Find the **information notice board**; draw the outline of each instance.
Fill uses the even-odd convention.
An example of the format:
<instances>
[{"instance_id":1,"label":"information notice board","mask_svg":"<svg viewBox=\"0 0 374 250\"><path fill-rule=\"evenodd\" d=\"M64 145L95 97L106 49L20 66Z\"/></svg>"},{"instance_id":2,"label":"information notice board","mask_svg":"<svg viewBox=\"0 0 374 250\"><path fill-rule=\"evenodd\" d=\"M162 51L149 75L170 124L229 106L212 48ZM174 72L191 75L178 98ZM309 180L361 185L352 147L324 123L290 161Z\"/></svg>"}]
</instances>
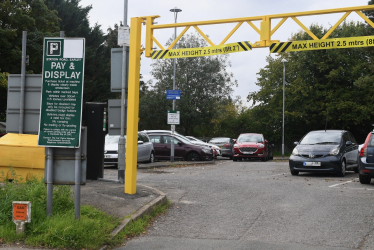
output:
<instances>
[{"instance_id":1,"label":"information notice board","mask_svg":"<svg viewBox=\"0 0 374 250\"><path fill-rule=\"evenodd\" d=\"M44 38L43 61L42 86L42 92L38 139L38 145L49 147L67 147L78 148L80 144L80 138L83 94L84 72L85 46L85 38Z\"/></svg>"}]
</instances>

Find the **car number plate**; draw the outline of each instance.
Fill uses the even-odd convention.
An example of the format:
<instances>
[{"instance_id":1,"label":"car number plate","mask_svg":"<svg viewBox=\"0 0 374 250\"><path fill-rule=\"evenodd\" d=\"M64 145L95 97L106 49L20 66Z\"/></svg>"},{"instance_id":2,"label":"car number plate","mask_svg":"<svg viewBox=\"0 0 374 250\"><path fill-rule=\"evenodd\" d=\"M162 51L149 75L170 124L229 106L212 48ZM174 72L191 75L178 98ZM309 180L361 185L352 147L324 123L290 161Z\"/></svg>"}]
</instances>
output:
<instances>
[{"instance_id":1,"label":"car number plate","mask_svg":"<svg viewBox=\"0 0 374 250\"><path fill-rule=\"evenodd\" d=\"M321 166L321 162L303 162L303 165L306 166Z\"/></svg>"},{"instance_id":2,"label":"car number plate","mask_svg":"<svg viewBox=\"0 0 374 250\"><path fill-rule=\"evenodd\" d=\"M245 154L253 154L253 152L242 152Z\"/></svg>"}]
</instances>

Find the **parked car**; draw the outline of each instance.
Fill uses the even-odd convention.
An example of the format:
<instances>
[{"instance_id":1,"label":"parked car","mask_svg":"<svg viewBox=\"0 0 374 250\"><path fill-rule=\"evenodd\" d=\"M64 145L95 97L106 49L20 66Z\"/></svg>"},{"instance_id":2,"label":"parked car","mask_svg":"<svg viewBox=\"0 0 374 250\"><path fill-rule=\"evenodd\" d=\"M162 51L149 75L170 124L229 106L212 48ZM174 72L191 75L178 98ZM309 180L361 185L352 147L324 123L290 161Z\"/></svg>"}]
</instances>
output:
<instances>
[{"instance_id":1,"label":"parked car","mask_svg":"<svg viewBox=\"0 0 374 250\"><path fill-rule=\"evenodd\" d=\"M186 140L190 141L192 144L202 146L206 146L212 148L214 156L215 157L221 154L221 152L219 148L215 147L215 146L197 139L195 140L193 140L183 135L182 135L175 131L174 134L179 136ZM146 130L142 131L148 134L171 134L172 131L170 130Z\"/></svg>"},{"instance_id":2,"label":"parked car","mask_svg":"<svg viewBox=\"0 0 374 250\"><path fill-rule=\"evenodd\" d=\"M311 131L304 136L300 142L295 142L296 147L294 149L289 159L289 166L292 175L297 175L301 172L327 172L336 173L340 176L344 176L347 169L348 170L352 170L358 172L358 145L354 137L350 132L343 130L321 130L317 131Z\"/></svg>"},{"instance_id":3,"label":"parked car","mask_svg":"<svg viewBox=\"0 0 374 250\"><path fill-rule=\"evenodd\" d=\"M370 132L367 137L364 143L359 151L359 156L358 160L359 168L359 180L361 184L370 184L371 180L374 176L374 132Z\"/></svg>"},{"instance_id":4,"label":"parked car","mask_svg":"<svg viewBox=\"0 0 374 250\"><path fill-rule=\"evenodd\" d=\"M232 159L232 155L233 151L234 140L230 138L226 137L215 137L217 138L213 138L207 143L213 144L217 146L221 149L221 156L226 157L230 157L228 158Z\"/></svg>"},{"instance_id":5,"label":"parked car","mask_svg":"<svg viewBox=\"0 0 374 250\"><path fill-rule=\"evenodd\" d=\"M138 132L138 138L137 161L140 162L146 162L153 163L155 158L154 153L154 148L147 134L140 132ZM118 165L118 144L120 136L121 135L111 135L107 134L105 138L104 164L111 165Z\"/></svg>"},{"instance_id":6,"label":"parked car","mask_svg":"<svg viewBox=\"0 0 374 250\"><path fill-rule=\"evenodd\" d=\"M174 142L174 159L180 159L190 161L213 160L213 151L210 147L196 145L192 143L188 140L181 136L177 135L173 135L165 133L159 133L151 134L150 132L149 136L154 147L155 151L155 158L160 159L169 160L171 153L171 143Z\"/></svg>"},{"instance_id":7,"label":"parked car","mask_svg":"<svg viewBox=\"0 0 374 250\"><path fill-rule=\"evenodd\" d=\"M262 161L266 161L273 158L273 154L272 145L266 140L262 134L254 133L245 133L239 135L238 139L234 140L233 153L233 161L244 159L261 159Z\"/></svg>"},{"instance_id":8,"label":"parked car","mask_svg":"<svg viewBox=\"0 0 374 250\"><path fill-rule=\"evenodd\" d=\"M184 136L187 138L193 143L195 144L204 145L208 146L213 149L214 153L215 158L216 157L221 155L221 150L219 146L209 143L207 143L203 141L192 136Z\"/></svg>"}]
</instances>

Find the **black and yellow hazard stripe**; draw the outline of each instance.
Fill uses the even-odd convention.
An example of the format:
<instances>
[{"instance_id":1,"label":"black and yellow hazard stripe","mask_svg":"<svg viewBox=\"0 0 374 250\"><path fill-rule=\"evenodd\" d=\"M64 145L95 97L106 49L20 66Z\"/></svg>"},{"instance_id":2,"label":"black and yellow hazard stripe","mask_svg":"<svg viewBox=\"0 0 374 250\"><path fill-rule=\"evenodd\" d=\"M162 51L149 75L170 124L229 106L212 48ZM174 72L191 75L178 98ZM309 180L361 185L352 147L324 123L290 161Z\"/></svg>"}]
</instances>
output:
<instances>
[{"instance_id":1,"label":"black and yellow hazard stripe","mask_svg":"<svg viewBox=\"0 0 374 250\"><path fill-rule=\"evenodd\" d=\"M283 42L279 43L275 43L271 44L270 48L270 52L273 53L275 53L286 52L288 48L289 48L292 43L293 42Z\"/></svg>"},{"instance_id":2,"label":"black and yellow hazard stripe","mask_svg":"<svg viewBox=\"0 0 374 250\"><path fill-rule=\"evenodd\" d=\"M182 58L185 57L192 57L209 56L216 55L246 51L252 50L252 46L251 43L247 41L242 41L244 42L239 42L221 45L212 46L208 47L190 48L179 49L167 50L156 50L151 53L151 58L154 59Z\"/></svg>"}]
</instances>

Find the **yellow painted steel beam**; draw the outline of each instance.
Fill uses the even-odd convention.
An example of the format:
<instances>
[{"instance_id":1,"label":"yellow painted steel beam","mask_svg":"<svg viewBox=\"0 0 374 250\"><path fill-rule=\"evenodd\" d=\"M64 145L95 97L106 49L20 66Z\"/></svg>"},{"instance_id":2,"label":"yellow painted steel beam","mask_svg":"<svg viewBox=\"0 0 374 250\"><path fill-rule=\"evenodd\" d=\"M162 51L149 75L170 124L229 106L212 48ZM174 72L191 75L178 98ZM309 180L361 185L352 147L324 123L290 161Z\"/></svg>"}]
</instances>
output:
<instances>
[{"instance_id":1,"label":"yellow painted steel beam","mask_svg":"<svg viewBox=\"0 0 374 250\"><path fill-rule=\"evenodd\" d=\"M145 51L145 55L149 58L152 52L153 42L154 41L157 43L155 44L160 44L154 38L153 33L153 29L152 27L154 23L154 19L157 18L161 17L157 15L155 16L148 16L144 18L141 17L140 19L145 20L147 24L146 29L146 42L145 47L146 47Z\"/></svg>"},{"instance_id":2,"label":"yellow painted steel beam","mask_svg":"<svg viewBox=\"0 0 374 250\"><path fill-rule=\"evenodd\" d=\"M153 41L158 45L161 50L165 50L163 46L152 36Z\"/></svg>"},{"instance_id":3,"label":"yellow painted steel beam","mask_svg":"<svg viewBox=\"0 0 374 250\"><path fill-rule=\"evenodd\" d=\"M215 46L215 44L207 37L208 36L204 34L197 26L193 26L198 32L211 46Z\"/></svg>"},{"instance_id":4,"label":"yellow painted steel beam","mask_svg":"<svg viewBox=\"0 0 374 250\"><path fill-rule=\"evenodd\" d=\"M359 15L370 25L374 28L374 23L369 20L361 11L366 10L374 10L374 5L369 5L365 6L361 6L340 8L313 11L299 12L261 16L260 16L226 19L206 21L191 22L156 25L153 24L153 19L160 16L152 16L152 22L147 21L147 29L151 29L153 34L153 30L158 29L181 27L188 27L193 26L212 47L214 43L208 39L206 35L197 26L219 24L238 23L235 27L225 38L219 45L223 45L233 35L243 22L247 22L260 36L260 41L252 42L253 48L267 47L274 42L280 42L277 40L272 40L272 36L284 23L288 18L292 18L297 23L315 40L320 40L298 19L297 17L316 15L332 14L337 13L345 13L342 19L343 21L351 12L355 11ZM340 20L329 30L328 36L323 36L326 38L338 27L342 20ZM274 27L271 31L271 23L273 19L283 19ZM151 57L152 49L147 47L149 43L146 43L146 57ZM259 30L251 21L261 21L261 27ZM147 35L147 41L157 41L151 37ZM173 46L180 39L180 35L177 40L173 42Z\"/></svg>"},{"instance_id":5,"label":"yellow painted steel beam","mask_svg":"<svg viewBox=\"0 0 374 250\"><path fill-rule=\"evenodd\" d=\"M127 126L126 153L125 185L125 189L124 192L128 194L136 194L137 165L137 154L138 132L139 103L140 68L141 41L141 26L144 18L131 18L130 43L129 65L128 88L128 103Z\"/></svg>"},{"instance_id":6,"label":"yellow painted steel beam","mask_svg":"<svg viewBox=\"0 0 374 250\"><path fill-rule=\"evenodd\" d=\"M334 30L346 19L351 12L350 10L350 12L346 12L340 20L320 39L327 39Z\"/></svg>"},{"instance_id":7,"label":"yellow painted steel beam","mask_svg":"<svg viewBox=\"0 0 374 250\"><path fill-rule=\"evenodd\" d=\"M168 48L168 50L172 49L174 46L179 40L187 31L190 27L191 26L187 26L181 33L173 42Z\"/></svg>"},{"instance_id":8,"label":"yellow painted steel beam","mask_svg":"<svg viewBox=\"0 0 374 250\"><path fill-rule=\"evenodd\" d=\"M261 32L257 27L257 26L254 25L251 21L247 21L247 22L260 36Z\"/></svg>"}]
</instances>

